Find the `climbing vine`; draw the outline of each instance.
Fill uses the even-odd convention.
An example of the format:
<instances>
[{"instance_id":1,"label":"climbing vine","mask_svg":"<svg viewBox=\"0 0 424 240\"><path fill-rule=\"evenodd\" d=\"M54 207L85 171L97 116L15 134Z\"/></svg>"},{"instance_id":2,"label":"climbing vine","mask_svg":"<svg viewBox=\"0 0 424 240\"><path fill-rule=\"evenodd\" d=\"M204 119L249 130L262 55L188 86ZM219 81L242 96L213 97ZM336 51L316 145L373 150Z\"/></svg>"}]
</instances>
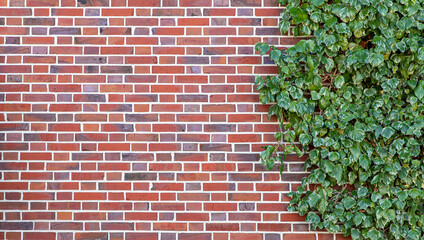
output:
<instances>
[{"instance_id":1,"label":"climbing vine","mask_svg":"<svg viewBox=\"0 0 424 240\"><path fill-rule=\"evenodd\" d=\"M424 1L420 0L278 0L285 7L281 14L280 30L283 34L289 32L295 36L305 36L304 40L285 50L281 50L266 43L259 43L254 47L263 54L268 54L278 67L279 74L275 76L257 77L255 83L260 93L260 103L271 104L269 115L279 118L281 131L274 134L278 144L266 146L261 154L262 163L270 170L277 163L281 163L280 172L288 154L309 155L303 167L311 173L304 178L300 187L289 194L291 198L289 210L305 215L313 228L324 229L330 232L341 232L355 239L424 239L424 156L423 152L424 136Z\"/></svg>"}]
</instances>

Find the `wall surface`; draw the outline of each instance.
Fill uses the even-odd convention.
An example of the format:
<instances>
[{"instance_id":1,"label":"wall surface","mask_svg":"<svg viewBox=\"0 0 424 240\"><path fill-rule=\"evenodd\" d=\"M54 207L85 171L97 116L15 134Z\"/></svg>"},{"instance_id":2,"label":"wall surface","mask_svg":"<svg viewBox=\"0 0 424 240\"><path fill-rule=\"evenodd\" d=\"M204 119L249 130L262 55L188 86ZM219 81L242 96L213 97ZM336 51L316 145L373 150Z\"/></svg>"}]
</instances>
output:
<instances>
[{"instance_id":1,"label":"wall surface","mask_svg":"<svg viewBox=\"0 0 424 240\"><path fill-rule=\"evenodd\" d=\"M273 134L278 128L274 121L267 122L267 107L260 104L253 84L255 75L275 74L276 69L269 60L254 52L254 43L264 41L283 47L296 43L299 39L281 35L277 27L280 8L275 0L4 0L0 0L0 170L0 239L111 239L213 240L340 239L344 238L321 232L311 232L303 217L287 212L288 201L287 192L294 189L305 174L302 170L302 159L290 156L283 176L276 171L266 173L257 158L262 146L274 142Z\"/></svg>"}]
</instances>

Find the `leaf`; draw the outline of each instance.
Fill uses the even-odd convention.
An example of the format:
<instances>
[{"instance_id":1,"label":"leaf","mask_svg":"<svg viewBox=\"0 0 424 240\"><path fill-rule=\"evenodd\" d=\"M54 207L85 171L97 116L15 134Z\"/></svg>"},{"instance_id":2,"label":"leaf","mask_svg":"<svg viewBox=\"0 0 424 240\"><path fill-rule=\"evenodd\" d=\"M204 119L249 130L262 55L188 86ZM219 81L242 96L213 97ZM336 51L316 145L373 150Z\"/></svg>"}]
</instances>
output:
<instances>
[{"instance_id":1,"label":"leaf","mask_svg":"<svg viewBox=\"0 0 424 240\"><path fill-rule=\"evenodd\" d=\"M325 35L323 39L323 42L327 45L325 46L330 46L334 44L336 42L336 38L332 35Z\"/></svg>"},{"instance_id":2,"label":"leaf","mask_svg":"<svg viewBox=\"0 0 424 240\"><path fill-rule=\"evenodd\" d=\"M349 209L353 207L356 203L356 201L351 197L347 197L343 198L342 202L345 208L345 209Z\"/></svg>"},{"instance_id":3,"label":"leaf","mask_svg":"<svg viewBox=\"0 0 424 240\"><path fill-rule=\"evenodd\" d=\"M367 232L367 237L371 239L372 240L379 240L380 238L380 232L375 229L372 229Z\"/></svg>"},{"instance_id":4,"label":"leaf","mask_svg":"<svg viewBox=\"0 0 424 240\"><path fill-rule=\"evenodd\" d=\"M419 100L423 99L424 95L424 80L420 80L417 87L416 87L414 91L415 95Z\"/></svg>"},{"instance_id":5,"label":"leaf","mask_svg":"<svg viewBox=\"0 0 424 240\"><path fill-rule=\"evenodd\" d=\"M272 50L270 53L270 58L275 61L279 61L279 60L281 56L281 52L278 50Z\"/></svg>"},{"instance_id":6,"label":"leaf","mask_svg":"<svg viewBox=\"0 0 424 240\"><path fill-rule=\"evenodd\" d=\"M352 228L351 231L351 235L352 239L360 239L361 237L361 232L357 229Z\"/></svg>"},{"instance_id":7,"label":"leaf","mask_svg":"<svg viewBox=\"0 0 424 240\"><path fill-rule=\"evenodd\" d=\"M349 138L350 138L355 141L358 142L359 142L363 141L365 137L365 133L364 130L360 129L355 129L349 132Z\"/></svg>"},{"instance_id":8,"label":"leaf","mask_svg":"<svg viewBox=\"0 0 424 240\"><path fill-rule=\"evenodd\" d=\"M395 130L391 127L387 127L383 128L383 129L381 133L381 137L382 136L387 139L389 139L395 132Z\"/></svg>"},{"instance_id":9,"label":"leaf","mask_svg":"<svg viewBox=\"0 0 424 240\"><path fill-rule=\"evenodd\" d=\"M334 80L333 84L334 84L335 87L340 89L341 88L342 88L345 82L344 77L342 75L338 75Z\"/></svg>"},{"instance_id":10,"label":"leaf","mask_svg":"<svg viewBox=\"0 0 424 240\"><path fill-rule=\"evenodd\" d=\"M384 210L385 210L391 207L392 205L391 201L387 199L380 199L379 202L380 207Z\"/></svg>"},{"instance_id":11,"label":"leaf","mask_svg":"<svg viewBox=\"0 0 424 240\"><path fill-rule=\"evenodd\" d=\"M297 7L292 7L289 11L290 14L292 15L293 19L294 22L299 23L305 22L308 18L308 17L307 13L303 10Z\"/></svg>"},{"instance_id":12,"label":"leaf","mask_svg":"<svg viewBox=\"0 0 424 240\"><path fill-rule=\"evenodd\" d=\"M382 64L384 60L384 56L382 54L378 53L371 53L367 58L367 62L371 64L374 67L376 67Z\"/></svg>"},{"instance_id":13,"label":"leaf","mask_svg":"<svg viewBox=\"0 0 424 240\"><path fill-rule=\"evenodd\" d=\"M312 137L310 135L302 133L299 137L299 142L303 145L309 144L312 141Z\"/></svg>"},{"instance_id":14,"label":"leaf","mask_svg":"<svg viewBox=\"0 0 424 240\"><path fill-rule=\"evenodd\" d=\"M321 221L319 216L315 213L313 212L309 212L306 219L308 222L317 224L321 222L319 221Z\"/></svg>"},{"instance_id":15,"label":"leaf","mask_svg":"<svg viewBox=\"0 0 424 240\"><path fill-rule=\"evenodd\" d=\"M313 192L310 196L309 194L308 201L308 202L311 208L314 208L318 203L321 198L318 194L314 192L314 194Z\"/></svg>"},{"instance_id":16,"label":"leaf","mask_svg":"<svg viewBox=\"0 0 424 240\"><path fill-rule=\"evenodd\" d=\"M395 210L391 209L390 209L386 210L386 211L384 215L384 219L385 218L390 221L392 221L396 218L396 214Z\"/></svg>"},{"instance_id":17,"label":"leaf","mask_svg":"<svg viewBox=\"0 0 424 240\"><path fill-rule=\"evenodd\" d=\"M365 218L364 214L358 212L356 213L355 214L353 220L356 226L358 226L362 223L364 216Z\"/></svg>"},{"instance_id":18,"label":"leaf","mask_svg":"<svg viewBox=\"0 0 424 240\"><path fill-rule=\"evenodd\" d=\"M333 175L335 179L339 182L343 181L342 180L343 172L343 168L341 164L339 164L335 166L332 172Z\"/></svg>"},{"instance_id":19,"label":"leaf","mask_svg":"<svg viewBox=\"0 0 424 240\"><path fill-rule=\"evenodd\" d=\"M266 43L259 42L261 43L257 43L255 46L255 50L258 51L260 51L261 55L265 54L267 53L269 49L269 45Z\"/></svg>"},{"instance_id":20,"label":"leaf","mask_svg":"<svg viewBox=\"0 0 424 240\"><path fill-rule=\"evenodd\" d=\"M323 4L324 2L324 0L311 0L311 3L317 7Z\"/></svg>"},{"instance_id":21,"label":"leaf","mask_svg":"<svg viewBox=\"0 0 424 240\"><path fill-rule=\"evenodd\" d=\"M368 191L369 190L365 187L360 187L358 190L358 197L363 197L367 195Z\"/></svg>"},{"instance_id":22,"label":"leaf","mask_svg":"<svg viewBox=\"0 0 424 240\"><path fill-rule=\"evenodd\" d=\"M280 20L279 27L279 28L282 34L284 34L288 32L290 28L290 23L291 22L282 20L281 22Z\"/></svg>"},{"instance_id":23,"label":"leaf","mask_svg":"<svg viewBox=\"0 0 424 240\"><path fill-rule=\"evenodd\" d=\"M319 100L320 98L320 94L319 93L315 91L311 91L311 96L312 100Z\"/></svg>"},{"instance_id":24,"label":"leaf","mask_svg":"<svg viewBox=\"0 0 424 240\"><path fill-rule=\"evenodd\" d=\"M424 60L424 47L421 47L418 51L418 56L417 56L419 60Z\"/></svg>"},{"instance_id":25,"label":"leaf","mask_svg":"<svg viewBox=\"0 0 424 240\"><path fill-rule=\"evenodd\" d=\"M386 6L384 5L386 4L378 4L378 5L377 9L379 13L383 16L384 16L386 15L388 11L388 7Z\"/></svg>"}]
</instances>

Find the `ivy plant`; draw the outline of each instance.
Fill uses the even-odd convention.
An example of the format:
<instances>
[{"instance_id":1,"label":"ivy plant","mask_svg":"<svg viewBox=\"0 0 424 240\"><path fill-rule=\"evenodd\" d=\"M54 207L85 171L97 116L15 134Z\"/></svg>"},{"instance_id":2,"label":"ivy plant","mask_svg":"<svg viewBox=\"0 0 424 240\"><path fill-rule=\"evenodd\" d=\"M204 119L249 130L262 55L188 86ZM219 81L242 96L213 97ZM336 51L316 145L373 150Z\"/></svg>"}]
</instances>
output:
<instances>
[{"instance_id":1,"label":"ivy plant","mask_svg":"<svg viewBox=\"0 0 424 240\"><path fill-rule=\"evenodd\" d=\"M277 163L281 163L280 172L288 154L307 155L304 166L311 174L303 179L300 188L288 194L291 198L289 210L304 215L314 229L325 229L330 232L341 232L355 239L424 239L424 166L423 162L424 128L424 0L278 0L285 7L281 14L280 30L283 34L289 32L295 36L304 36L303 40L288 49L282 50L263 42L255 45L256 50L268 55L278 67L278 75L265 77L257 76L255 83L260 93L260 103L270 104L269 116L276 116L280 123L281 130L275 134L277 144L266 146L261 154L261 161L270 170Z\"/></svg>"}]
</instances>

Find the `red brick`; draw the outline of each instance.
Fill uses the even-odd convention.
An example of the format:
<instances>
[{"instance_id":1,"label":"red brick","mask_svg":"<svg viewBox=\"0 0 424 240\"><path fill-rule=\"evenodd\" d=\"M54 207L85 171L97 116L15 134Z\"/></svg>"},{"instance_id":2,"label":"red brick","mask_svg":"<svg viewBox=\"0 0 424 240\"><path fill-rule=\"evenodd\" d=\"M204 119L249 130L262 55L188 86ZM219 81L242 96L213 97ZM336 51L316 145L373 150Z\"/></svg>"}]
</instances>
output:
<instances>
[{"instance_id":1,"label":"red brick","mask_svg":"<svg viewBox=\"0 0 424 240\"><path fill-rule=\"evenodd\" d=\"M210 7L212 3L211 4L211 0L180 0L180 6L183 7Z\"/></svg>"}]
</instances>

